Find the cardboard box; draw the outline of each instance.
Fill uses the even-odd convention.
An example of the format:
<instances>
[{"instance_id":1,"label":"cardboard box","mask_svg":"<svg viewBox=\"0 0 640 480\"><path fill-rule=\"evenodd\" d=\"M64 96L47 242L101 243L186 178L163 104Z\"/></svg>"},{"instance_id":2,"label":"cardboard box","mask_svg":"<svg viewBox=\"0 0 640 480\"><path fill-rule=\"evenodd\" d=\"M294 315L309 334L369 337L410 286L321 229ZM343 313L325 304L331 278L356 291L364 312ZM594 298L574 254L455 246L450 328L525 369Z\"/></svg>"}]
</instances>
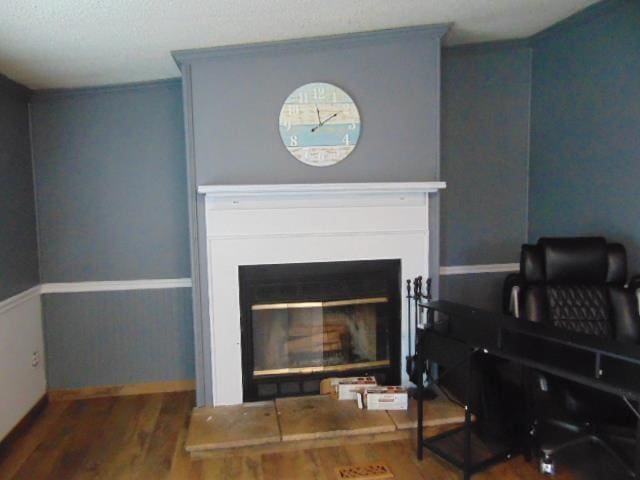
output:
<instances>
[{"instance_id":1,"label":"cardboard box","mask_svg":"<svg viewBox=\"0 0 640 480\"><path fill-rule=\"evenodd\" d=\"M338 379L337 388L338 400L357 400L357 393L362 391L368 387L376 386L377 384L375 377L351 377Z\"/></svg>"},{"instance_id":2,"label":"cardboard box","mask_svg":"<svg viewBox=\"0 0 640 480\"><path fill-rule=\"evenodd\" d=\"M338 398L337 393L337 385L341 378L326 378L320 381L320 394L325 395L329 395L336 400Z\"/></svg>"},{"instance_id":3,"label":"cardboard box","mask_svg":"<svg viewBox=\"0 0 640 480\"><path fill-rule=\"evenodd\" d=\"M368 410L408 410L408 393L406 388L401 386L380 386L378 387L367 387L364 391L364 401L365 405Z\"/></svg>"}]
</instances>

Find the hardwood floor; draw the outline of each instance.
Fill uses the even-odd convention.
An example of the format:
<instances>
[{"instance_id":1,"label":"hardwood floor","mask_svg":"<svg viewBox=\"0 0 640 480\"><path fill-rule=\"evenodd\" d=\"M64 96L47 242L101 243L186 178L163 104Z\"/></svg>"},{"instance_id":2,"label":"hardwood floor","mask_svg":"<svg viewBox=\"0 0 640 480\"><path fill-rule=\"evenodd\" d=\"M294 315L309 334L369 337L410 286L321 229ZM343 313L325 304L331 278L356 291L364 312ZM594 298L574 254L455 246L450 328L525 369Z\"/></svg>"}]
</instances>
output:
<instances>
[{"instance_id":1,"label":"hardwood floor","mask_svg":"<svg viewBox=\"0 0 640 480\"><path fill-rule=\"evenodd\" d=\"M56 402L49 404L29 430L18 436L0 456L0 479L131 479L248 479L279 480L336 479L335 467L384 461L392 470L396 479L458 479L461 474L442 461L428 454L422 463L416 460L412 442L405 440L373 444L349 445L261 455L192 460L184 449L189 417L195 399L192 391ZM519 457L475 476L474 480L492 479L525 480L542 478L535 467ZM573 478L567 472L560 472L556 480Z\"/></svg>"}]
</instances>

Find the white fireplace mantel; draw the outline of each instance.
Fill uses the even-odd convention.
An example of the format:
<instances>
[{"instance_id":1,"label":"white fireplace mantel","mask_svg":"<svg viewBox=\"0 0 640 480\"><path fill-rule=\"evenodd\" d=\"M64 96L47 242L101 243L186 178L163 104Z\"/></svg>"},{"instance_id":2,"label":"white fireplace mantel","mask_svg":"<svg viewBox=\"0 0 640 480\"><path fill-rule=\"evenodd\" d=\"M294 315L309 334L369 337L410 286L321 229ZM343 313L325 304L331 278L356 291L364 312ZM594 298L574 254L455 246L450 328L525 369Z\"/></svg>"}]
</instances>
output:
<instances>
[{"instance_id":1,"label":"white fireplace mantel","mask_svg":"<svg viewBox=\"0 0 640 480\"><path fill-rule=\"evenodd\" d=\"M238 404L242 402L242 364L238 268L243 265L298 263L334 261L400 259L403 279L429 275L429 195L446 187L445 182L387 182L383 183L285 184L257 185L204 185L198 187L198 192L205 195L209 312L212 352L211 364L214 405ZM406 304L402 302L401 359L407 354L406 341L408 334ZM409 381L403 372L403 382Z\"/></svg>"},{"instance_id":2,"label":"white fireplace mantel","mask_svg":"<svg viewBox=\"0 0 640 480\"><path fill-rule=\"evenodd\" d=\"M246 196L283 195L312 195L345 194L422 193L434 193L446 187L446 182L432 181L430 182L389 182L367 183L332 183L288 184L244 185L203 185L198 187L198 193L218 197Z\"/></svg>"}]
</instances>

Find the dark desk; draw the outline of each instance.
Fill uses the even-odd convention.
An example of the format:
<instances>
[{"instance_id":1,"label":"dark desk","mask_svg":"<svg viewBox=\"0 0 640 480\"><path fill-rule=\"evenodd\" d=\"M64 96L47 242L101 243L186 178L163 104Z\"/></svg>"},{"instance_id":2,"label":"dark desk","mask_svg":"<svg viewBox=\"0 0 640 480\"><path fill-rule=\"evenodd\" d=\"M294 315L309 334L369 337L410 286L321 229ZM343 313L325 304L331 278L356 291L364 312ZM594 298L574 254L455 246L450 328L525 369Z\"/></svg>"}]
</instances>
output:
<instances>
[{"instance_id":1,"label":"dark desk","mask_svg":"<svg viewBox=\"0 0 640 480\"><path fill-rule=\"evenodd\" d=\"M417 365L423 366L426 359L444 366L464 366L468 369L465 424L459 432L446 433L433 439L424 440L422 429L418 429L418 458L422 459L423 448L428 448L463 470L465 479L494 462L509 456L512 452L505 450L502 455L473 462L471 448L471 413L469 409L472 371L470 359L476 355L489 355L508 360L517 364L623 397L629 401L640 401L640 347L567 331L445 301L435 301L419 305L427 310L427 327L419 329L416 341ZM464 439L464 454L460 461L435 444L448 435L462 432ZM636 478L640 480L640 419L637 426L636 459L635 469ZM418 425L422 424L423 411L422 406L423 384L418 381Z\"/></svg>"}]
</instances>

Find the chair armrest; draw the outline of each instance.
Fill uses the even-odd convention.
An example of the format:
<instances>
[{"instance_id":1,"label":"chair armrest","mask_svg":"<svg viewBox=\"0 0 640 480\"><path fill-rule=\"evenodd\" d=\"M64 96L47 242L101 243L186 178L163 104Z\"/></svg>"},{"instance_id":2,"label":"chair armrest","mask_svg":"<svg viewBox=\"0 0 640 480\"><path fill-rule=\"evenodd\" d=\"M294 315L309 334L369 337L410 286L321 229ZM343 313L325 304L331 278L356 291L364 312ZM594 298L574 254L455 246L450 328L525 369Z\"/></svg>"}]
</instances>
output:
<instances>
[{"instance_id":1,"label":"chair armrest","mask_svg":"<svg viewBox=\"0 0 640 480\"><path fill-rule=\"evenodd\" d=\"M628 287L629 291L636 296L637 302L639 306L639 315L640 313L640 275L635 275L629 280Z\"/></svg>"},{"instance_id":2,"label":"chair armrest","mask_svg":"<svg viewBox=\"0 0 640 480\"><path fill-rule=\"evenodd\" d=\"M631 277L628 283L628 286L629 290L633 291L634 293L640 290L640 275L636 275Z\"/></svg>"},{"instance_id":3,"label":"chair armrest","mask_svg":"<svg viewBox=\"0 0 640 480\"><path fill-rule=\"evenodd\" d=\"M523 277L518 273L511 273L505 278L503 286L503 299L502 306L504 314L511 315L519 318L522 310L522 293Z\"/></svg>"}]
</instances>

